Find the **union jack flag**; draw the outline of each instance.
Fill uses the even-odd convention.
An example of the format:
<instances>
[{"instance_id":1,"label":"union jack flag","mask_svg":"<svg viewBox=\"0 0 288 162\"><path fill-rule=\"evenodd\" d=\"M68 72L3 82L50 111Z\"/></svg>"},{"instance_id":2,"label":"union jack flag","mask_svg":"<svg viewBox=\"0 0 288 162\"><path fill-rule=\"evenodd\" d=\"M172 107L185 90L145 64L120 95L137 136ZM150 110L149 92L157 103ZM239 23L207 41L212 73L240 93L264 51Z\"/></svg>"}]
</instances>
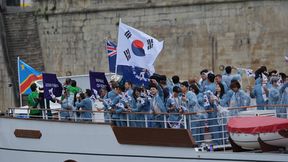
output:
<instances>
[{"instance_id":1,"label":"union jack flag","mask_svg":"<svg viewBox=\"0 0 288 162\"><path fill-rule=\"evenodd\" d=\"M111 41L108 40L106 43L106 49L109 57L111 57L117 54L116 48L116 44Z\"/></svg>"},{"instance_id":2,"label":"union jack flag","mask_svg":"<svg viewBox=\"0 0 288 162\"><path fill-rule=\"evenodd\" d=\"M109 64L109 71L113 73L115 73L115 69L117 56L117 51L116 46L117 48L116 44L111 41L107 40L106 43L106 48L108 56Z\"/></svg>"}]
</instances>

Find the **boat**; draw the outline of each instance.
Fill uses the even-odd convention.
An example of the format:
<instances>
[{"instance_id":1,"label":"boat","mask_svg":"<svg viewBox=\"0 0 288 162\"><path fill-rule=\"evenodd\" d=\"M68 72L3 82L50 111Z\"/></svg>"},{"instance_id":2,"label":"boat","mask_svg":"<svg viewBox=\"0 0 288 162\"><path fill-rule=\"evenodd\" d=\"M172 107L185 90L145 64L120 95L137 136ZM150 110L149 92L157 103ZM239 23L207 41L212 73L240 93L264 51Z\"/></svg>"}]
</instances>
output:
<instances>
[{"instance_id":1,"label":"boat","mask_svg":"<svg viewBox=\"0 0 288 162\"><path fill-rule=\"evenodd\" d=\"M271 151L280 149L287 150L288 148L288 119L283 119L272 116L241 116L237 117L232 117L228 122L227 127L232 145L234 151L255 150L259 149L263 151Z\"/></svg>"},{"instance_id":2,"label":"boat","mask_svg":"<svg viewBox=\"0 0 288 162\"><path fill-rule=\"evenodd\" d=\"M236 153L229 151L215 151L211 150L205 151L197 151L195 142L189 129L152 128L117 127L107 123L100 122L66 121L58 119L53 119L41 118L37 119L25 118L18 118L11 114L0 117L0 161L7 162L27 161L32 162L40 161L47 162L55 161L60 162L87 162L104 161L108 162L121 161L131 162L140 161L140 162L149 160L154 161L187 161L195 162L201 161L205 162L218 161L230 162L241 161L257 161L264 162L273 161L282 162L287 161L287 155L283 154L246 152Z\"/></svg>"},{"instance_id":3,"label":"boat","mask_svg":"<svg viewBox=\"0 0 288 162\"><path fill-rule=\"evenodd\" d=\"M44 115L39 118L30 118L27 116L28 108L9 108L8 113L0 116L0 161L7 162L29 161L30 162L89 162L102 161L108 162L123 161L127 162L144 161L172 161L207 162L217 162L221 161L225 162L246 161L248 162L253 161L265 162L272 161L282 162L287 161L287 154L263 153L259 157L259 153L251 152L246 152L234 153L229 150L230 144L222 146L212 146L209 141L202 146L197 146L190 129L178 128L180 129L162 128L151 128L147 127L143 128L128 127L117 127L105 122L103 118L103 111L93 111L94 119L90 122L79 121L76 118L71 120L61 120L57 115L61 110L57 109L58 105L54 105L53 111L54 117L47 117L45 108L42 110ZM88 84L88 76L84 75L79 78L73 77L81 88L85 89ZM185 114L183 118L188 119L189 114ZM68 77L64 77L59 80L63 81ZM37 84L41 85L41 81ZM146 123L150 121L145 120Z\"/></svg>"}]
</instances>

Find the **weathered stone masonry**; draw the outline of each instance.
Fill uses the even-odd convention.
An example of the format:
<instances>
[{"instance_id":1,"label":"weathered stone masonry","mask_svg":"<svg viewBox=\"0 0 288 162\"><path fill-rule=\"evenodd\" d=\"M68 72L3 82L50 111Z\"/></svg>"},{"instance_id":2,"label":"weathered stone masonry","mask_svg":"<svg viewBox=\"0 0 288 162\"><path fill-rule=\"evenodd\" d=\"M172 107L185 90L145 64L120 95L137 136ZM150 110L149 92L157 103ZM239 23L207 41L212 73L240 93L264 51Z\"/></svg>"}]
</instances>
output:
<instances>
[{"instance_id":1,"label":"weathered stone masonry","mask_svg":"<svg viewBox=\"0 0 288 162\"><path fill-rule=\"evenodd\" d=\"M141 1L129 0L122 1L112 0L69 0L50 1L36 0L38 13L38 24L46 71L55 72L59 75L65 75L65 73L80 74L86 73L90 70L103 71L108 71L108 65L105 49L104 40L109 39L117 41L117 24L120 18L126 23L154 36L160 40L165 40L164 49L160 56L155 63L157 72L166 74L170 76L178 74L183 78L187 78L198 74L202 68L208 68L218 71L219 65L226 65L231 64L237 67L250 67L254 69L261 65L266 65L270 68L288 72L284 59L284 54L287 49L288 39L288 17L288 1L276 0L272 1L264 0L260 1L252 0L186 0L178 1L168 0L164 1L152 0Z\"/></svg>"},{"instance_id":2,"label":"weathered stone masonry","mask_svg":"<svg viewBox=\"0 0 288 162\"><path fill-rule=\"evenodd\" d=\"M87 73L91 70L108 72L108 62L105 47L105 39L117 40L117 27L120 17L124 23L141 30L159 39L164 41L164 48L155 64L157 72L171 76L177 74L184 79L198 75L201 69L206 68L219 72L219 65L233 65L237 67L242 67L255 69L261 65L266 65L270 70L277 69L287 73L287 64L284 60L284 56L288 49L288 0L282 0L160 0L34 0L35 7L33 13L36 19L41 46L39 56L41 66L36 69L43 69L47 72L55 73L59 76L69 74L75 75ZM1 83L0 100L2 108L10 104L10 93L11 89L7 86L11 79L3 63L0 68L1 76ZM27 60L29 64L37 63ZM1 53L0 60L4 60Z\"/></svg>"}]
</instances>

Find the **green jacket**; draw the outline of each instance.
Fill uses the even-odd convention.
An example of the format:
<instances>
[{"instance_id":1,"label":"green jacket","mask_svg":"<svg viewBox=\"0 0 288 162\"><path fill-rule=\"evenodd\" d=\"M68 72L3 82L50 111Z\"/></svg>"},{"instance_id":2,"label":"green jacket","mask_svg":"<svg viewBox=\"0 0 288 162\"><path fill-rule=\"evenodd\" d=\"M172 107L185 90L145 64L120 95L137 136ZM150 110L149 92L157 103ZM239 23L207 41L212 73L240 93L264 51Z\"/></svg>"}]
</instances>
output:
<instances>
[{"instance_id":1,"label":"green jacket","mask_svg":"<svg viewBox=\"0 0 288 162\"><path fill-rule=\"evenodd\" d=\"M31 92L28 96L28 104L29 108L37 108L38 102L39 93L35 91L36 92ZM41 110L30 110L30 115L39 115L41 114Z\"/></svg>"},{"instance_id":2,"label":"green jacket","mask_svg":"<svg viewBox=\"0 0 288 162\"><path fill-rule=\"evenodd\" d=\"M67 88L69 92L69 93L78 94L76 93L80 92L81 89L78 87L67 86Z\"/></svg>"}]
</instances>

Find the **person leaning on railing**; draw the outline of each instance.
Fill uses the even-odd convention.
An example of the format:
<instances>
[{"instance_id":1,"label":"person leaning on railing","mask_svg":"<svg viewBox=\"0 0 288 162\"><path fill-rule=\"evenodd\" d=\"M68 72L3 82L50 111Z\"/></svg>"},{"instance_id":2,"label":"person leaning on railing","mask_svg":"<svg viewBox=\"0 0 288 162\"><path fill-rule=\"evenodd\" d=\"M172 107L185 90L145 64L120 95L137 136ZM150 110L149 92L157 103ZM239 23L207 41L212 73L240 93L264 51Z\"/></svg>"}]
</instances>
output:
<instances>
[{"instance_id":1,"label":"person leaning on railing","mask_svg":"<svg viewBox=\"0 0 288 162\"><path fill-rule=\"evenodd\" d=\"M280 104L283 105L288 105L288 78L287 80L285 75L285 79L283 79L284 81L283 85L280 89L280 91L279 89L281 95ZM287 118L287 109L288 107L283 107L276 109L277 115L279 117L283 118Z\"/></svg>"},{"instance_id":2,"label":"person leaning on railing","mask_svg":"<svg viewBox=\"0 0 288 162\"><path fill-rule=\"evenodd\" d=\"M232 79L230 87L232 89L228 91L227 94L224 95L222 100L220 102L221 105L227 107L236 107L249 106L251 98L241 89L241 87L240 83L236 80L233 80ZM234 109L229 111L229 115L232 116L238 115L239 111L242 111L246 109Z\"/></svg>"},{"instance_id":3,"label":"person leaning on railing","mask_svg":"<svg viewBox=\"0 0 288 162\"><path fill-rule=\"evenodd\" d=\"M221 127L218 122L218 118L219 118L217 111L217 107L218 105L217 100L218 98L214 95L217 91L216 90L217 85L214 83L215 77L215 75L210 73L209 72L207 79L208 81L207 88L205 88L204 96L206 96L205 99L206 100L205 108L208 112L208 120L207 120L209 132L210 132L213 140L214 145L215 144L221 144L222 142L222 140L220 140L221 136L220 130L221 132Z\"/></svg>"},{"instance_id":4,"label":"person leaning on railing","mask_svg":"<svg viewBox=\"0 0 288 162\"><path fill-rule=\"evenodd\" d=\"M181 94L181 88L177 87L179 86L174 86L173 88L173 92L172 96L169 97L166 103L167 110L169 114L168 121L168 126L171 128L184 128L183 125L181 125L183 118L181 114L182 113L187 112L187 108L182 107L181 104L181 99L179 95L180 92Z\"/></svg>"},{"instance_id":5,"label":"person leaning on railing","mask_svg":"<svg viewBox=\"0 0 288 162\"><path fill-rule=\"evenodd\" d=\"M266 74L263 74L259 76L255 82L255 84L253 88L249 86L248 87L248 92L250 92L250 97L252 98L256 98L256 104L259 105L263 105L261 106L257 106L257 110L264 110L264 108L266 107L262 106L268 104L268 91L269 93L267 86L267 80L264 80L262 77Z\"/></svg>"},{"instance_id":6,"label":"person leaning on railing","mask_svg":"<svg viewBox=\"0 0 288 162\"><path fill-rule=\"evenodd\" d=\"M145 94L142 94L141 96L142 88L138 87L134 87L132 95L131 100L129 100L129 108L130 112L149 112L149 108L150 108L148 103L148 99L147 99ZM145 115L143 114L135 114L131 113L133 114L129 114L130 126L133 127L145 127Z\"/></svg>"},{"instance_id":7,"label":"person leaning on railing","mask_svg":"<svg viewBox=\"0 0 288 162\"><path fill-rule=\"evenodd\" d=\"M126 114L122 113L126 111L125 104L126 104L124 100L123 100L121 96L123 91L123 87L119 87L119 85L116 85L114 89L115 96L111 102L110 107L111 107L110 112L111 114L112 124L116 126L127 126L126 118Z\"/></svg>"},{"instance_id":8,"label":"person leaning on railing","mask_svg":"<svg viewBox=\"0 0 288 162\"><path fill-rule=\"evenodd\" d=\"M57 103L61 104L61 109L64 110L60 112L60 115L61 119L68 119L68 120L72 118L73 116L73 114L72 110L74 109L73 106L74 95L72 94L71 96L68 89L64 87L64 89L63 93L61 97L61 100L57 99L56 98Z\"/></svg>"},{"instance_id":9,"label":"person leaning on railing","mask_svg":"<svg viewBox=\"0 0 288 162\"><path fill-rule=\"evenodd\" d=\"M181 83L181 89L182 93L180 94L181 102L181 107L183 107L187 108L187 111L191 113L199 112L201 111L201 107L199 106L198 101L196 94L192 91L189 91L188 88L189 85L187 81L185 81ZM195 140L196 141L200 141L202 137L201 138L200 132L201 134L201 130L202 122L198 120L201 119L201 114L197 113L198 114L191 114L189 117L190 120L188 120L188 128L191 129L192 134Z\"/></svg>"},{"instance_id":10,"label":"person leaning on railing","mask_svg":"<svg viewBox=\"0 0 288 162\"><path fill-rule=\"evenodd\" d=\"M88 96L89 96L88 92L85 92L85 94L82 92L81 91L79 99L78 97L76 103L76 108L81 111L82 109L82 112L80 112L80 119L84 121L92 121L92 102Z\"/></svg>"},{"instance_id":11,"label":"person leaning on railing","mask_svg":"<svg viewBox=\"0 0 288 162\"><path fill-rule=\"evenodd\" d=\"M279 79L278 77L273 77L270 79L271 87L269 88L268 97L268 104L271 105L279 105L280 103L280 101L281 97L279 89L280 89L278 84L277 83ZM266 109L275 110L275 108L277 112L277 108L275 107L269 107Z\"/></svg>"}]
</instances>

